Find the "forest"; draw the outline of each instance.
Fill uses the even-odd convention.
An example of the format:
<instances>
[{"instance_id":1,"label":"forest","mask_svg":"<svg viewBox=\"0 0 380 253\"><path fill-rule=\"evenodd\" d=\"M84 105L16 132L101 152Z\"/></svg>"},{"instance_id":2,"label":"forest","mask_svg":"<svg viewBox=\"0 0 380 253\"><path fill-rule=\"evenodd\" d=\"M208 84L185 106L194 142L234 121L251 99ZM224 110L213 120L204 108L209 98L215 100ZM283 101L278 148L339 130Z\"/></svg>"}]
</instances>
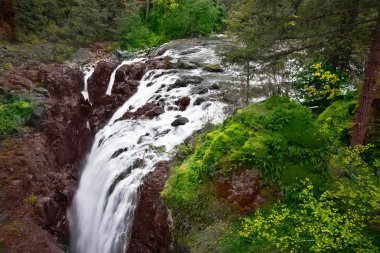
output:
<instances>
[{"instance_id":1,"label":"forest","mask_svg":"<svg viewBox=\"0 0 380 253\"><path fill-rule=\"evenodd\" d=\"M0 74L5 76L32 64L66 64L77 50L81 48L137 57L142 52L148 55L165 43L189 40L221 40L220 64L199 65L202 71L210 73L226 72L230 69L238 69L237 86L227 86L227 97L238 96L231 104L225 120L217 124L205 123L202 130L196 131L171 153L168 178L159 196L170 212L173 223L171 251L155 249L147 252L220 252L236 253L251 252L380 252L380 0L60 0L0 0ZM12 139L22 138L24 128L39 125L33 115L37 107L28 97L12 91L9 83L0 78L0 163L7 155L6 150ZM37 192L27 196L23 204L36 208L43 195ZM0 232L14 234L1 213L7 211L0 208ZM9 245L0 233L0 252L22 252L6 250ZM151 147L157 153L165 153L165 145ZM5 178L0 175L0 187L8 190ZM60 106L72 106L68 98ZM48 88L39 81L32 86ZM128 150L119 148L114 157ZM141 167L146 166L144 153ZM197 64L190 61L188 69ZM197 83L193 76L189 84Z\"/></svg>"}]
</instances>

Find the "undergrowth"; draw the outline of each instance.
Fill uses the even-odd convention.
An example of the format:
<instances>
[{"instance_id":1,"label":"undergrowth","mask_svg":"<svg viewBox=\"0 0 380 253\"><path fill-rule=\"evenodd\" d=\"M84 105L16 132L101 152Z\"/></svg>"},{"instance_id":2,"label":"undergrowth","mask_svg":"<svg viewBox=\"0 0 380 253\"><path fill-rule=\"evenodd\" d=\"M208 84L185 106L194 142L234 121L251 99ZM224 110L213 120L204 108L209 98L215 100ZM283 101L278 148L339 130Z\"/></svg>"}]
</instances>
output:
<instances>
[{"instance_id":1,"label":"undergrowth","mask_svg":"<svg viewBox=\"0 0 380 253\"><path fill-rule=\"evenodd\" d=\"M372 167L363 160L364 154L372 149L372 145L351 150L347 148L356 103L351 98L334 102L316 118L308 108L286 98L274 97L263 102L248 106L210 132L201 136L191 146L182 146L179 150L185 160L174 168L162 194L164 201L172 209L175 222L175 234L177 242L197 252L349 252L376 252L379 248L379 225L380 195L379 184ZM220 199L215 197L211 189L213 179L220 175L227 176L243 169L257 169L265 183L264 187L275 189L281 197L276 202L262 207L259 211L242 219ZM216 233L209 232L216 227L223 230Z\"/></svg>"}]
</instances>

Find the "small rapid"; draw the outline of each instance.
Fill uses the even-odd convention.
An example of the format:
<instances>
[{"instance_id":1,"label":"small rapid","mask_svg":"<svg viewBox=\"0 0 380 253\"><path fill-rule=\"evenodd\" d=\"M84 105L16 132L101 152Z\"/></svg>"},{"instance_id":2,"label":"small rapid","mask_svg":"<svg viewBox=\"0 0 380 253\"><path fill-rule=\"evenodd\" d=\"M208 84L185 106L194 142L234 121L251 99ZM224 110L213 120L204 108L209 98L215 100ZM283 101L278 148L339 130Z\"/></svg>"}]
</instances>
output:
<instances>
[{"instance_id":1,"label":"small rapid","mask_svg":"<svg viewBox=\"0 0 380 253\"><path fill-rule=\"evenodd\" d=\"M207 123L218 123L223 121L225 104L218 99L219 89L208 89L206 94L197 92L197 88L223 80L233 80L235 76L225 73L206 74L202 67L191 69L184 69L175 71L159 69L146 72L141 81L137 93L116 111L106 126L96 134L95 140L83 170L78 188L70 211L71 227L71 252L82 253L116 253L127 252L135 208L138 202L138 189L142 182L145 175L154 169L157 162L165 160L170 160L176 147L196 131L201 129ZM188 54L177 50L169 50L163 55L171 57L174 62L184 58L188 61L195 60L214 64L220 62L212 47L195 46ZM149 102L160 102L165 109L162 114L152 119L121 119L127 111L133 112ZM169 106L174 108L177 100L182 97L189 97L191 101L185 111L169 110ZM111 76L107 94L111 94L116 70L126 64L133 64L146 59L138 58L131 61L125 61L117 67ZM185 85L175 85L182 77L195 78L206 75L210 76L198 80L204 80L197 83L191 82ZM186 117L189 121L184 125L172 126L172 122L179 117ZM86 85L84 94L88 100L87 81L94 69L90 69L86 72L85 81ZM200 96L207 102L195 105L194 103Z\"/></svg>"}]
</instances>

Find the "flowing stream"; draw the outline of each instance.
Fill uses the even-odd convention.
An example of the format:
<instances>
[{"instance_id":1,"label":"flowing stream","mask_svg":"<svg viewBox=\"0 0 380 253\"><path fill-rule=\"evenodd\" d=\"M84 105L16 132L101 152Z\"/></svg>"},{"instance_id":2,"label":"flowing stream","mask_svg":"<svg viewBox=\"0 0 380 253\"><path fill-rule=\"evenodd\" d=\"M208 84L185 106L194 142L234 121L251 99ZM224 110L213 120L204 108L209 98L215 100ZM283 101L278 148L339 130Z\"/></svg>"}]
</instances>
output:
<instances>
[{"instance_id":1,"label":"flowing stream","mask_svg":"<svg viewBox=\"0 0 380 253\"><path fill-rule=\"evenodd\" d=\"M224 119L223 109L225 105L218 97L220 90L209 88L214 84L228 80L232 82L236 78L230 73L213 73L205 72L199 63L197 68L177 70L152 70L147 72L143 78L136 94L117 110L107 125L97 133L95 140L82 173L79 185L70 214L72 220L71 233L71 251L79 253L120 253L127 251L134 213L138 200L138 189L145 175L154 169L155 164L159 161L170 159L175 148L196 131L203 127L205 123L218 123ZM215 53L215 45L195 45L190 48L180 48L168 50L164 55L172 57L173 61L195 62L205 64L218 64L219 60ZM118 120L129 110L134 111L148 102L160 101L165 104L165 112L154 119ZM174 110L177 99L186 96L191 98L190 104L185 111ZM178 80L185 77L189 79L202 76L202 82L179 86L174 85ZM185 117L189 120L185 125L175 126L170 125L178 116ZM87 85L87 80L93 72L92 68L86 72L86 86L83 94L88 100ZM115 75L115 71L112 75L106 94L111 94ZM123 65L146 60L141 57L131 61L124 61L118 68ZM194 101L200 97L205 101L198 105L194 105ZM201 87L209 87L207 89L200 92Z\"/></svg>"}]
</instances>

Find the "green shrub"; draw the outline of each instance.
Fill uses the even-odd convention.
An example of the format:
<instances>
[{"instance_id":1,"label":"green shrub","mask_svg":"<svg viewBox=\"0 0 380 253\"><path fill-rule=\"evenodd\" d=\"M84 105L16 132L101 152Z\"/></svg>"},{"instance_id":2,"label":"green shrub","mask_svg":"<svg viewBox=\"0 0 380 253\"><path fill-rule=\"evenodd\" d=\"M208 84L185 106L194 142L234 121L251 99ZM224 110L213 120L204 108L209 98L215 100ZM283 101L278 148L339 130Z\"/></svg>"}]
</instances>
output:
<instances>
[{"instance_id":1,"label":"green shrub","mask_svg":"<svg viewBox=\"0 0 380 253\"><path fill-rule=\"evenodd\" d=\"M332 158L334 167L344 172L323 191L318 192L309 179L288 186L285 192L285 199L271 208L259 211L235 224L235 228L226 234L222 244L226 252L271 252L275 251L288 252L378 252L380 244L376 239L380 234L371 228L377 226L379 221L380 201L380 189L379 184L370 169L360 156L368 147L358 147L352 150L342 147L337 149Z\"/></svg>"},{"instance_id":2,"label":"green shrub","mask_svg":"<svg viewBox=\"0 0 380 253\"><path fill-rule=\"evenodd\" d=\"M334 102L321 113L318 117L318 122L326 136L332 140L339 140L344 143L348 144L350 140L350 132L353 124L354 112L356 104L356 100L348 99L346 100L339 100Z\"/></svg>"},{"instance_id":3,"label":"green shrub","mask_svg":"<svg viewBox=\"0 0 380 253\"><path fill-rule=\"evenodd\" d=\"M323 62L304 66L306 67L296 75L296 79L294 83L294 87L296 91L298 98L302 100L304 104L314 106L327 106L344 95L345 90L348 86L348 82L347 78L343 72L333 66Z\"/></svg>"}]
</instances>

